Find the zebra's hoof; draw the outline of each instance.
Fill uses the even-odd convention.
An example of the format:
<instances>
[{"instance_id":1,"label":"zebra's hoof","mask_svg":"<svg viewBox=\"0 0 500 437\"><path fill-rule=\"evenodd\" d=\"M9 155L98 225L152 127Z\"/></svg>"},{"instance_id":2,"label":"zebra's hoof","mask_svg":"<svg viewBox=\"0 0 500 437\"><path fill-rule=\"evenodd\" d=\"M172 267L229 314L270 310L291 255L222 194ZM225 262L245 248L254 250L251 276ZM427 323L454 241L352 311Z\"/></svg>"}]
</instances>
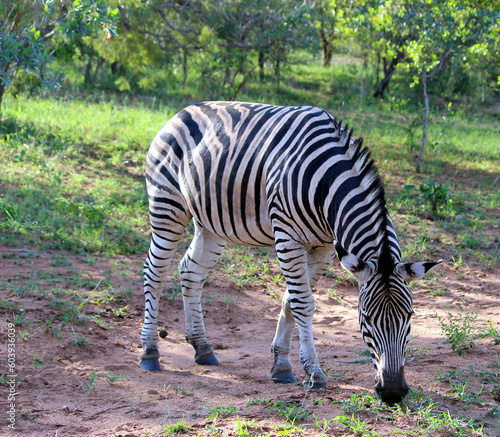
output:
<instances>
[{"instance_id":1,"label":"zebra's hoof","mask_svg":"<svg viewBox=\"0 0 500 437\"><path fill-rule=\"evenodd\" d=\"M216 357L213 353L208 353L210 354L202 355L204 356L195 357L195 361L197 364L204 365L210 365L215 366L220 364L217 358Z\"/></svg>"},{"instance_id":2,"label":"zebra's hoof","mask_svg":"<svg viewBox=\"0 0 500 437\"><path fill-rule=\"evenodd\" d=\"M272 375L271 377L274 383L289 384L297 382L297 380L294 375L292 371L284 371L286 372L282 372Z\"/></svg>"},{"instance_id":3,"label":"zebra's hoof","mask_svg":"<svg viewBox=\"0 0 500 437\"><path fill-rule=\"evenodd\" d=\"M140 368L144 370L153 371L159 371L161 370L159 360L158 358L151 358L147 359L142 359L140 363Z\"/></svg>"}]
</instances>

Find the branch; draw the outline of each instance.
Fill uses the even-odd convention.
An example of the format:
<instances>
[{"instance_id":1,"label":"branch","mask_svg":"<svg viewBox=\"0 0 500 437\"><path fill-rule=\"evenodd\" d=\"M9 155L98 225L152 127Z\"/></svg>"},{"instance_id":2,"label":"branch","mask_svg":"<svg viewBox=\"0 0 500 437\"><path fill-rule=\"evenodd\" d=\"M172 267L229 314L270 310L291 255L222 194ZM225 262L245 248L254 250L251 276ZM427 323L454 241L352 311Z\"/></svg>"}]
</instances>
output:
<instances>
[{"instance_id":1,"label":"branch","mask_svg":"<svg viewBox=\"0 0 500 437\"><path fill-rule=\"evenodd\" d=\"M195 36L199 36L200 35L200 31L194 28L190 27L180 28L182 27L176 27L172 22L166 15L164 11L164 10L167 5L162 5L157 9L163 19L168 26L173 30L180 33L189 38L193 38L189 35L189 31L195 34Z\"/></svg>"},{"instance_id":2,"label":"branch","mask_svg":"<svg viewBox=\"0 0 500 437\"><path fill-rule=\"evenodd\" d=\"M427 79L431 80L437 73L445 68L445 61L447 57L451 54L451 50L448 51L448 52L443 55L434 69L429 73L425 73Z\"/></svg>"},{"instance_id":3,"label":"branch","mask_svg":"<svg viewBox=\"0 0 500 437\"><path fill-rule=\"evenodd\" d=\"M126 13L123 7L124 6L118 5L117 7L122 17L124 25L127 30L130 30L132 27L129 22L127 16L126 18Z\"/></svg>"}]
</instances>

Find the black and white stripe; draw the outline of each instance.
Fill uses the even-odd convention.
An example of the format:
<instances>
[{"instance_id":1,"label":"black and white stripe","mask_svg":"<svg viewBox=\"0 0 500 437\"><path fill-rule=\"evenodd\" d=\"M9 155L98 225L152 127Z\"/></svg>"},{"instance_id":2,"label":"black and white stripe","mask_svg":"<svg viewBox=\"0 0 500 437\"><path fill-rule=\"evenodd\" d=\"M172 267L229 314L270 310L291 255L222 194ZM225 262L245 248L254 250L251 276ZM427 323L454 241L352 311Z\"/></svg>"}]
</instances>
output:
<instances>
[{"instance_id":1,"label":"black and white stripe","mask_svg":"<svg viewBox=\"0 0 500 437\"><path fill-rule=\"evenodd\" d=\"M363 337L370 348L377 369L379 393L388 403L401 398L407 390L403 372L404 358L412 309L412 297L406 281L420 276L435 263L402 264L397 238L386 208L382 186L369 152L349 131L322 109L314 107L283 107L259 104L227 102L208 102L190 106L173 117L157 134L147 155L146 172L152 234L151 247L144 267L146 308L142 339L145 350L140 366L149 370L158 370L157 322L159 294L174 250L189 221L194 220L195 236L179 267L186 320L186 340L196 348L195 361L201 364L218 364L206 336L201 306L201 289L207 273L223 251L226 242L255 246L274 245L287 285L273 346L274 364L271 375L275 382L295 382L289 355L294 326L298 325L300 340L300 361L313 388L326 386L326 378L319 367L312 335L313 298L311 290L332 259L335 245L341 263L360 280L360 324Z\"/></svg>"}]
</instances>

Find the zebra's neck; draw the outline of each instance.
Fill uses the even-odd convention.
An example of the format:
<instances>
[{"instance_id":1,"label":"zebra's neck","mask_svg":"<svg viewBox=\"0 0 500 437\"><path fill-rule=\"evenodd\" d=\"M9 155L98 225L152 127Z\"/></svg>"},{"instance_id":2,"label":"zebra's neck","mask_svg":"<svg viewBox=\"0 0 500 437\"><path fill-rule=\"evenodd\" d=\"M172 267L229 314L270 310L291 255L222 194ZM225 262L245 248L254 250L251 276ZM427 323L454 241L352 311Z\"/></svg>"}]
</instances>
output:
<instances>
[{"instance_id":1,"label":"zebra's neck","mask_svg":"<svg viewBox=\"0 0 500 437\"><path fill-rule=\"evenodd\" d=\"M364 261L374 257L382 257L389 263L400 261L401 255L395 231L390 218L388 214L382 182L376 169L369 149L362 147L362 139L353 140L351 133L340 127L341 139L345 145L345 155L347 159L347 168L339 177L341 181L327 181L330 185L324 207L329 225L335 239L348 251ZM337 189L330 189L334 184Z\"/></svg>"}]
</instances>

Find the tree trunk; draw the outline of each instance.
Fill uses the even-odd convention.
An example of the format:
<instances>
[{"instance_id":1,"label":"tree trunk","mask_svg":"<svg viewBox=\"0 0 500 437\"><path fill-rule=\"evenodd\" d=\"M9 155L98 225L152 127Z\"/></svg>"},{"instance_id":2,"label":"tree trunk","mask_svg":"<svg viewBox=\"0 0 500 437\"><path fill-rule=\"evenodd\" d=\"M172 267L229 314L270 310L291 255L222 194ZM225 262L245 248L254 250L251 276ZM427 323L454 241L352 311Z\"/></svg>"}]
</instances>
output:
<instances>
[{"instance_id":1,"label":"tree trunk","mask_svg":"<svg viewBox=\"0 0 500 437\"><path fill-rule=\"evenodd\" d=\"M258 64L257 64L247 73L242 81L234 94L231 99L231 101L235 101L240 91L242 90L246 83L253 73L255 69Z\"/></svg>"},{"instance_id":2,"label":"tree trunk","mask_svg":"<svg viewBox=\"0 0 500 437\"><path fill-rule=\"evenodd\" d=\"M187 66L188 50L185 48L183 48L183 52L182 65L183 71L182 86L185 86L187 79Z\"/></svg>"},{"instance_id":3,"label":"tree trunk","mask_svg":"<svg viewBox=\"0 0 500 437\"><path fill-rule=\"evenodd\" d=\"M1 121L2 113L2 104L4 92L5 91L5 87L4 85L0 83L0 119Z\"/></svg>"},{"instance_id":4,"label":"tree trunk","mask_svg":"<svg viewBox=\"0 0 500 437\"><path fill-rule=\"evenodd\" d=\"M325 67L330 65L331 63L332 58L333 54L333 49L332 42L328 39L326 34L323 28L319 27L319 33L322 45L323 61L322 65Z\"/></svg>"},{"instance_id":5,"label":"tree trunk","mask_svg":"<svg viewBox=\"0 0 500 437\"><path fill-rule=\"evenodd\" d=\"M482 103L486 102L485 101L485 71L483 68L481 72L482 88Z\"/></svg>"},{"instance_id":6,"label":"tree trunk","mask_svg":"<svg viewBox=\"0 0 500 437\"><path fill-rule=\"evenodd\" d=\"M104 62L104 59L98 56L98 61L94 72L93 83L93 84L97 84L98 80L99 70L101 70Z\"/></svg>"},{"instance_id":7,"label":"tree trunk","mask_svg":"<svg viewBox=\"0 0 500 437\"><path fill-rule=\"evenodd\" d=\"M264 71L265 54L261 51L259 51L258 56L259 74L259 78L262 83L265 80Z\"/></svg>"},{"instance_id":8,"label":"tree trunk","mask_svg":"<svg viewBox=\"0 0 500 437\"><path fill-rule=\"evenodd\" d=\"M382 99L384 97L384 93L388 86L391 78L394 73L399 62L403 60L405 54L399 51L393 59L392 59L390 64L388 68L384 65L384 69L385 74L384 78L380 81L375 90L374 97ZM384 57L384 64L386 61Z\"/></svg>"},{"instance_id":9,"label":"tree trunk","mask_svg":"<svg viewBox=\"0 0 500 437\"><path fill-rule=\"evenodd\" d=\"M363 51L363 67L361 73L360 95L360 105L363 105L365 94L364 83L365 73L367 70L368 57L368 53L365 51Z\"/></svg>"},{"instance_id":10,"label":"tree trunk","mask_svg":"<svg viewBox=\"0 0 500 437\"><path fill-rule=\"evenodd\" d=\"M85 69L84 78L84 84L89 85L92 83L91 76L92 63L94 55L93 50L89 55L88 61Z\"/></svg>"},{"instance_id":11,"label":"tree trunk","mask_svg":"<svg viewBox=\"0 0 500 437\"><path fill-rule=\"evenodd\" d=\"M377 60L376 77L376 83L380 82L379 81L380 69L381 53L381 50L379 49L377 53Z\"/></svg>"},{"instance_id":12,"label":"tree trunk","mask_svg":"<svg viewBox=\"0 0 500 437\"><path fill-rule=\"evenodd\" d=\"M276 59L275 69L276 85L276 89L278 90L280 86L280 77L281 73L280 68L280 58L278 57L277 61Z\"/></svg>"},{"instance_id":13,"label":"tree trunk","mask_svg":"<svg viewBox=\"0 0 500 437\"><path fill-rule=\"evenodd\" d=\"M104 84L106 81L108 76L109 68L109 61L105 61L103 67L101 70L100 79L101 84Z\"/></svg>"},{"instance_id":14,"label":"tree trunk","mask_svg":"<svg viewBox=\"0 0 500 437\"><path fill-rule=\"evenodd\" d=\"M422 71L422 79L424 98L425 106L424 121L423 126L422 143L421 148L417 159L416 168L416 172L418 173L420 172L427 140L427 130L429 119L429 115L430 111L429 106L429 100L427 90L427 80L428 78L425 66Z\"/></svg>"}]
</instances>

